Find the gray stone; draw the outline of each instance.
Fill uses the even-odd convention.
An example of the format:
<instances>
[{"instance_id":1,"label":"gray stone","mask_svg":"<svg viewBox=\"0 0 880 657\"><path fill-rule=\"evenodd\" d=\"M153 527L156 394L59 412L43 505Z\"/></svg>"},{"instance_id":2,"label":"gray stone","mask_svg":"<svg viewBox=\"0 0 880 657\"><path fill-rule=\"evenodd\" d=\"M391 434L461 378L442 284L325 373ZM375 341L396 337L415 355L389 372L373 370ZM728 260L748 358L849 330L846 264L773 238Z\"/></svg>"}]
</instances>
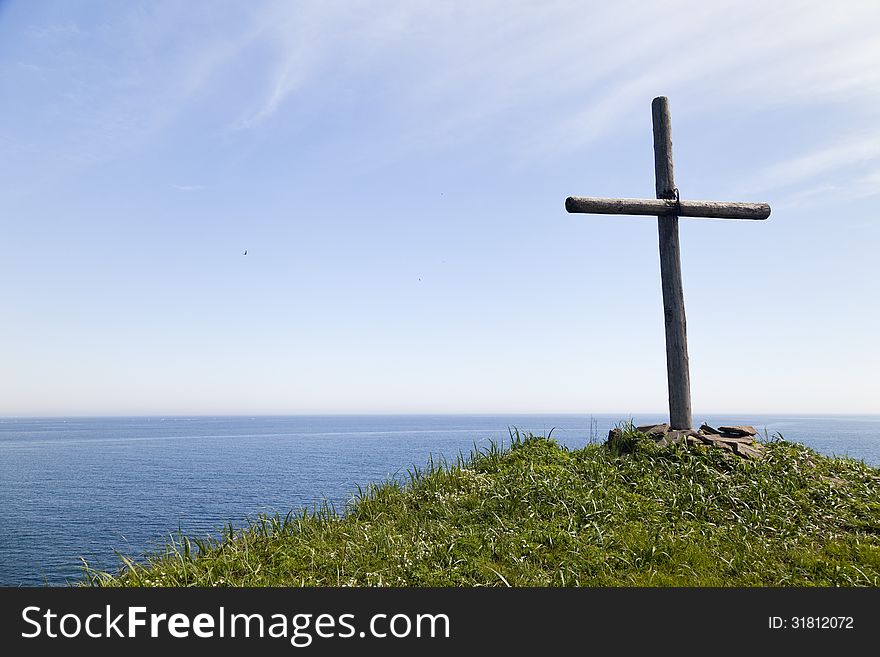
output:
<instances>
[{"instance_id":1,"label":"gray stone","mask_svg":"<svg viewBox=\"0 0 880 657\"><path fill-rule=\"evenodd\" d=\"M672 429L668 423L638 426L637 430L653 439L656 445L663 447L672 444L676 444L689 446L703 444L722 449L741 458L752 459L759 459L763 454L764 447L753 439L757 432L752 426L726 426L715 429L704 423L697 432L691 429L677 430ZM608 442L612 444L620 439L624 433L620 428L610 429L608 436Z\"/></svg>"},{"instance_id":2,"label":"gray stone","mask_svg":"<svg viewBox=\"0 0 880 657\"><path fill-rule=\"evenodd\" d=\"M666 422L661 424L640 426L636 427L637 430L650 436L660 435L664 435L668 433L670 429L670 425Z\"/></svg>"},{"instance_id":3,"label":"gray stone","mask_svg":"<svg viewBox=\"0 0 880 657\"><path fill-rule=\"evenodd\" d=\"M666 439L670 442L676 444L680 443L685 442L688 435L688 430L675 430L668 433Z\"/></svg>"},{"instance_id":4,"label":"gray stone","mask_svg":"<svg viewBox=\"0 0 880 657\"><path fill-rule=\"evenodd\" d=\"M720 433L735 436L752 436L757 435L758 432L751 426L721 426L719 429Z\"/></svg>"},{"instance_id":5,"label":"gray stone","mask_svg":"<svg viewBox=\"0 0 880 657\"><path fill-rule=\"evenodd\" d=\"M737 436L733 435L721 434L722 435L712 436L713 439L720 440L730 443L754 444L754 438L750 436Z\"/></svg>"},{"instance_id":6,"label":"gray stone","mask_svg":"<svg viewBox=\"0 0 880 657\"><path fill-rule=\"evenodd\" d=\"M703 440L713 446L719 448L729 451L733 451L733 445L726 442L722 440L711 437L705 437L704 435ZM705 439L708 438L708 440Z\"/></svg>"},{"instance_id":7,"label":"gray stone","mask_svg":"<svg viewBox=\"0 0 880 657\"><path fill-rule=\"evenodd\" d=\"M762 451L757 444L749 445L739 442L734 444L734 449L735 453L742 457L750 459L759 459L762 455Z\"/></svg>"}]
</instances>

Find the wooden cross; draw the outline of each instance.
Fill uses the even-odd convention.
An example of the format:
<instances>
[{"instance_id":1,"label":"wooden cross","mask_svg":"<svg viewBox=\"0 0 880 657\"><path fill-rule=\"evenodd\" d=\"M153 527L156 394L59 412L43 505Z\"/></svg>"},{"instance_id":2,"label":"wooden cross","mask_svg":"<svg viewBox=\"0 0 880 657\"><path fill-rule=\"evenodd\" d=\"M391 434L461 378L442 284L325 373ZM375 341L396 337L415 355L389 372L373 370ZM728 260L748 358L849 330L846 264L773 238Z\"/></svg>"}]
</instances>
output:
<instances>
[{"instance_id":1,"label":"wooden cross","mask_svg":"<svg viewBox=\"0 0 880 657\"><path fill-rule=\"evenodd\" d=\"M686 322L682 283L678 223L678 216L764 220L771 214L767 203L747 203L680 200L674 181L670 118L668 100L665 96L653 99L652 107L656 193L657 199L624 199L581 197L566 198L565 208L570 213L657 215L658 219L662 291L665 326L670 423L672 429L692 429L689 371L686 332Z\"/></svg>"}]
</instances>

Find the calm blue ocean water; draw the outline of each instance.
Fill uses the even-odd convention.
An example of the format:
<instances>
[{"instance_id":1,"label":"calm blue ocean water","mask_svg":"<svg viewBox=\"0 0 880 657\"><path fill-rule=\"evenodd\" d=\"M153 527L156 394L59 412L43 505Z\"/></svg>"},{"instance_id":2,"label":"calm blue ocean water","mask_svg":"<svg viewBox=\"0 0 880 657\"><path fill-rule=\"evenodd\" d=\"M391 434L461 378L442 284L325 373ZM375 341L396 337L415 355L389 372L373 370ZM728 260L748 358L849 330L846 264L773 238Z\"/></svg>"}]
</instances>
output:
<instances>
[{"instance_id":1,"label":"calm blue ocean water","mask_svg":"<svg viewBox=\"0 0 880 657\"><path fill-rule=\"evenodd\" d=\"M242 525L245 518L316 505L326 499L341 509L360 485L406 474L411 465L423 466L430 456L450 458L507 438L509 425L541 435L554 428L553 437L569 447L581 447L591 440L601 440L622 417L602 415L512 416L343 416L0 419L0 585L62 584L80 578L80 556L96 567L111 568L116 564L115 551L134 556L159 547L178 528L190 535L216 534L226 522ZM750 424L828 454L847 455L880 467L880 416L695 416L694 421L714 424ZM635 416L636 424L663 421L662 416Z\"/></svg>"}]
</instances>

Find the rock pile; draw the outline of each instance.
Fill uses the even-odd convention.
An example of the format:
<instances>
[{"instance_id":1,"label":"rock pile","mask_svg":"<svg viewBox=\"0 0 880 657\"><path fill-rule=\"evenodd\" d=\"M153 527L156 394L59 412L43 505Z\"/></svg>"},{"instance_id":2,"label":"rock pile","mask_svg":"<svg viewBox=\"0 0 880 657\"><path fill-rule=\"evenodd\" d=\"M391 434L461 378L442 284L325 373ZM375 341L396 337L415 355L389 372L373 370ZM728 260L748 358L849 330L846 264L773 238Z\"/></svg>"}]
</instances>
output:
<instances>
[{"instance_id":1,"label":"rock pile","mask_svg":"<svg viewBox=\"0 0 880 657\"><path fill-rule=\"evenodd\" d=\"M668 423L655 425L640 426L635 429L651 437L657 444L662 446L675 443L691 445L698 444L710 445L730 452L743 458L752 459L761 458L764 447L755 441L758 432L751 426L721 426L716 429L704 424L697 430L673 430ZM608 441L612 443L620 434L620 429L613 429L609 432Z\"/></svg>"}]
</instances>

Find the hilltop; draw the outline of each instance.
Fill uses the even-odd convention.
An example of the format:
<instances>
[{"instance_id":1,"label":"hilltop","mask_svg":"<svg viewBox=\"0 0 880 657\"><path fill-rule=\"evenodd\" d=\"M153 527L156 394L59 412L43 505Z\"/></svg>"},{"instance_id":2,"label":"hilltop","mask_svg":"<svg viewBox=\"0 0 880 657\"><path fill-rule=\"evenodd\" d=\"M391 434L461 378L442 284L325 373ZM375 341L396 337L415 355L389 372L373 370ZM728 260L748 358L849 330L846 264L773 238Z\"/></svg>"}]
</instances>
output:
<instances>
[{"instance_id":1,"label":"hilltop","mask_svg":"<svg viewBox=\"0 0 880 657\"><path fill-rule=\"evenodd\" d=\"M407 482L391 481L362 490L342 513L325 506L280 517L259 517L242 530L227 529L221 539L176 538L161 552L137 561L124 557L116 574L85 569L84 583L99 586L827 586L880 586L880 472L858 461L825 457L799 444L779 439L762 442L762 458L749 461L710 446L689 443L660 445L631 426L625 426L625 441L570 450L547 438L515 434L508 448L494 446L451 464L436 463L411 471Z\"/></svg>"}]
</instances>

